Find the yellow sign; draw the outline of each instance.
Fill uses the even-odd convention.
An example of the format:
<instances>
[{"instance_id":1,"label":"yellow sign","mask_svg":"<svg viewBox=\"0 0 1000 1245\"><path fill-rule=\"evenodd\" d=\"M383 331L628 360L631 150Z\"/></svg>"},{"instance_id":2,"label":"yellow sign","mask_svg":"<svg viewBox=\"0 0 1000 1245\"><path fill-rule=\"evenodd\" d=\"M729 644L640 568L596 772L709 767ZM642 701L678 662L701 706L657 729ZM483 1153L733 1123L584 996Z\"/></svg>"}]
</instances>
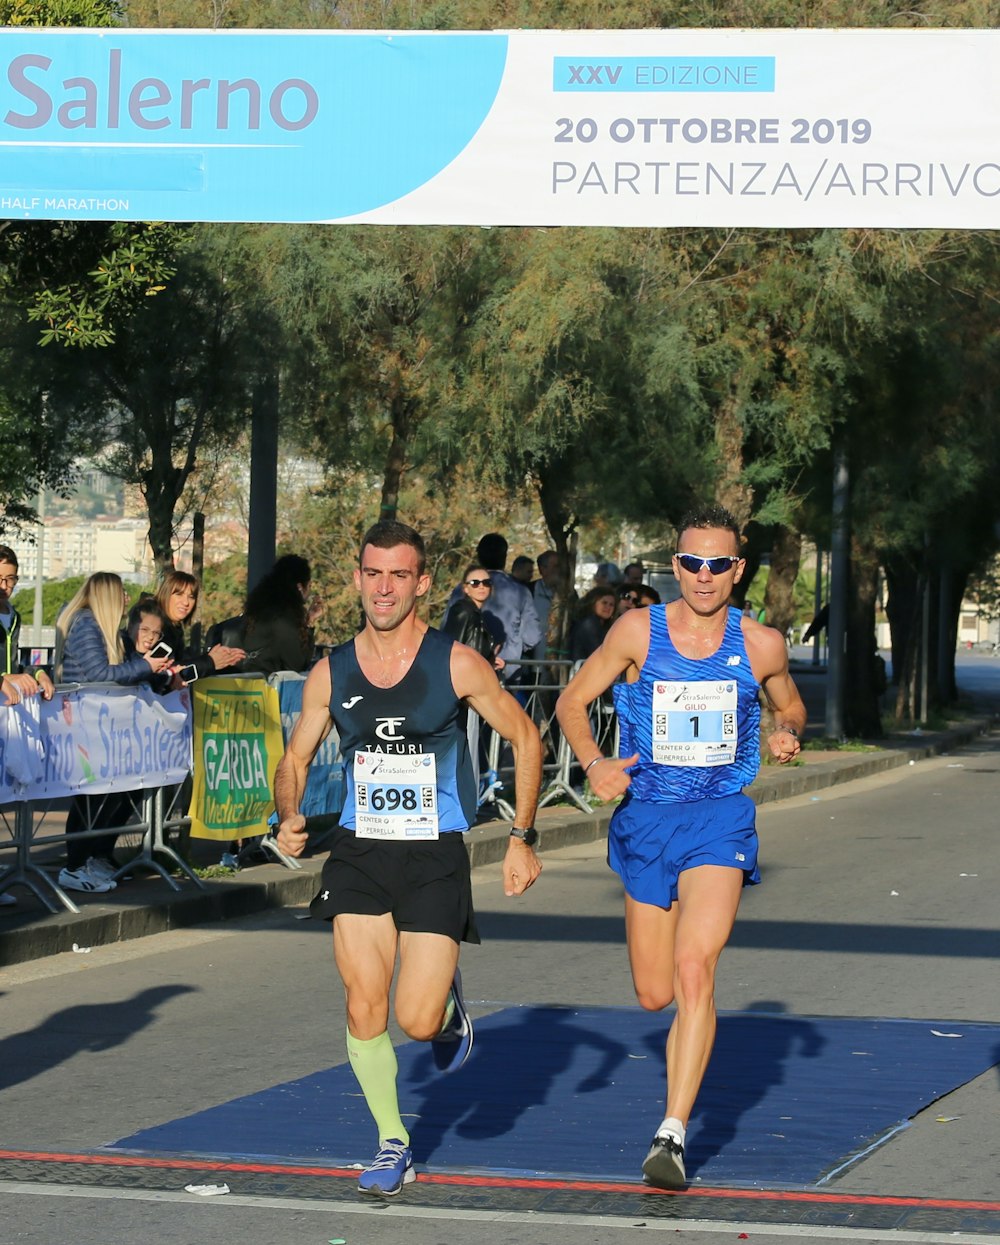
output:
<instances>
[{"instance_id":1,"label":"yellow sign","mask_svg":"<svg viewBox=\"0 0 1000 1245\"><path fill-rule=\"evenodd\" d=\"M261 679L219 678L198 681L193 690L194 746L193 788L190 812L192 837L224 841L264 834L268 817L274 808L273 785L275 771L284 750L277 691Z\"/></svg>"}]
</instances>

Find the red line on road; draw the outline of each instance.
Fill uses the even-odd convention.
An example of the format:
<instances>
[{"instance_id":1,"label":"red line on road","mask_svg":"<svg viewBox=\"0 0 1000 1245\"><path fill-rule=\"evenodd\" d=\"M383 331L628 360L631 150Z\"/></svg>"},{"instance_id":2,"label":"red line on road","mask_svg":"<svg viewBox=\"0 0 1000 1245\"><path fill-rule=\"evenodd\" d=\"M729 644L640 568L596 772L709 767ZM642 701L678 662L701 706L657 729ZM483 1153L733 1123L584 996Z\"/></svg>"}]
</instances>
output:
<instances>
[{"instance_id":1,"label":"red line on road","mask_svg":"<svg viewBox=\"0 0 1000 1245\"><path fill-rule=\"evenodd\" d=\"M638 1183L580 1180L477 1176L436 1173L419 1173L417 1183L458 1187L637 1194L697 1199L764 1201L852 1206L903 1207L1000 1212L1000 1201L988 1201L881 1195L859 1195L791 1190L769 1190L716 1187L693 1187L679 1191L660 1190ZM165 1159L125 1155L84 1154L0 1149L0 1161L29 1161L58 1164L256 1174L297 1175L356 1179L359 1169L303 1165L205 1161L197 1159Z\"/></svg>"}]
</instances>

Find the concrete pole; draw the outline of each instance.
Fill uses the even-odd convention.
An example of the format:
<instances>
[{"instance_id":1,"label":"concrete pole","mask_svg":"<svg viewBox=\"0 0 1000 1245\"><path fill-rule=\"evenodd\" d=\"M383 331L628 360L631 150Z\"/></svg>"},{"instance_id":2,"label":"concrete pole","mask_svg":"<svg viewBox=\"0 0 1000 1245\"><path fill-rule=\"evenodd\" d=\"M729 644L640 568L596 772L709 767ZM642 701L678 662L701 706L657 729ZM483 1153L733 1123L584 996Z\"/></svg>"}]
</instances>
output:
<instances>
[{"instance_id":1,"label":"concrete pole","mask_svg":"<svg viewBox=\"0 0 1000 1245\"><path fill-rule=\"evenodd\" d=\"M842 434L835 443L834 456L831 555L829 585L828 655L825 733L829 738L840 739L844 733L844 683L847 610L847 591L849 568L849 524L848 511L849 489L849 469L846 445Z\"/></svg>"},{"instance_id":2,"label":"concrete pole","mask_svg":"<svg viewBox=\"0 0 1000 1245\"><path fill-rule=\"evenodd\" d=\"M254 391L252 407L250 496L249 509L249 535L247 591L251 590L271 567L275 561L276 533L279 387L277 374L271 372L259 382Z\"/></svg>"},{"instance_id":3,"label":"concrete pole","mask_svg":"<svg viewBox=\"0 0 1000 1245\"><path fill-rule=\"evenodd\" d=\"M816 564L814 602L814 618L818 616L822 608L823 598L823 550L817 545L816 550ZM819 667L821 660L821 632L818 628L813 637L813 643L812 666Z\"/></svg>"},{"instance_id":4,"label":"concrete pole","mask_svg":"<svg viewBox=\"0 0 1000 1245\"><path fill-rule=\"evenodd\" d=\"M45 531L45 487L40 485L37 502L38 526L35 565L34 612L32 648L42 649L43 603L43 576Z\"/></svg>"}]
</instances>

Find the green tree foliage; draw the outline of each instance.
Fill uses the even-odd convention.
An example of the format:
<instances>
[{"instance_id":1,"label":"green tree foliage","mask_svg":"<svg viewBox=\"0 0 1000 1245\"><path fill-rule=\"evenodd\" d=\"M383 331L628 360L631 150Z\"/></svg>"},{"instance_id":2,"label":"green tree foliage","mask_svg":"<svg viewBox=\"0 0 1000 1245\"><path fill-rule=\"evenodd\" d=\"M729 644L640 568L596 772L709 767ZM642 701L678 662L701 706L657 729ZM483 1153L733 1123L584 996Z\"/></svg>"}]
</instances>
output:
<instances>
[{"instance_id":1,"label":"green tree foliage","mask_svg":"<svg viewBox=\"0 0 1000 1245\"><path fill-rule=\"evenodd\" d=\"M110 474L139 487L150 515L149 539L157 565L162 569L173 564L176 509L202 455L246 425L251 385L258 374L257 334L267 341L269 326L244 305L225 280L227 231L206 229L198 232L189 246L177 253L177 274L166 291L123 322L112 344L79 354L79 403L89 412L104 448L99 465Z\"/></svg>"},{"instance_id":2,"label":"green tree foliage","mask_svg":"<svg viewBox=\"0 0 1000 1245\"><path fill-rule=\"evenodd\" d=\"M134 222L43 221L0 220L0 300L23 308L29 319L39 325L40 343L80 347L102 346L113 340L117 321L131 314L142 300L160 291L171 276L176 227ZM0 26L114 27L123 16L119 0L1 0Z\"/></svg>"},{"instance_id":3,"label":"green tree foliage","mask_svg":"<svg viewBox=\"0 0 1000 1245\"><path fill-rule=\"evenodd\" d=\"M121 323L162 289L171 276L178 228L146 223L0 220L0 350L18 365L6 367L0 405L4 452L0 468L0 498L6 524L30 522L34 516L32 503L40 485L61 488L70 482L72 457L90 447L90 429L72 418L72 409L57 397L66 387L59 360L40 358L34 344L85 349L109 345ZM45 26L111 27L121 19L117 0L1 0L0 24L14 27Z\"/></svg>"},{"instance_id":4,"label":"green tree foliage","mask_svg":"<svg viewBox=\"0 0 1000 1245\"><path fill-rule=\"evenodd\" d=\"M282 332L281 381L283 407L293 415L309 448L332 468L376 468L381 476L382 514L395 514L406 471L428 462L427 441L439 439L458 400L468 321L489 282L489 234L471 229L371 228L268 230L248 234L241 261Z\"/></svg>"}]
</instances>

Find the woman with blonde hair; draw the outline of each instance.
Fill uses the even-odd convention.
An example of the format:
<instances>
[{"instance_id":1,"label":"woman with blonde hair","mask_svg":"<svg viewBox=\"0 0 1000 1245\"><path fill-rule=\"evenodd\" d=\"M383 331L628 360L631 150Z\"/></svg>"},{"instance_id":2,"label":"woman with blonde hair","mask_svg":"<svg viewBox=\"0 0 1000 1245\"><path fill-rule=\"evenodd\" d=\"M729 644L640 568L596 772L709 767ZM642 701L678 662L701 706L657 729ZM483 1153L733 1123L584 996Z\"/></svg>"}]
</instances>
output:
<instances>
[{"instance_id":1,"label":"woman with blonde hair","mask_svg":"<svg viewBox=\"0 0 1000 1245\"><path fill-rule=\"evenodd\" d=\"M59 683L94 683L111 682L128 685L147 682L170 665L170 658L137 654L131 642L119 629L128 598L119 575L100 571L90 576L63 610L56 622L55 672ZM67 841L67 866L60 871L58 881L66 889L88 893L101 893L114 889L119 868L113 856L117 835L111 834L98 838ZM130 793L114 792L101 795L75 797L67 816L66 833L72 836L85 830L122 826L132 814Z\"/></svg>"},{"instance_id":2,"label":"woman with blonde hair","mask_svg":"<svg viewBox=\"0 0 1000 1245\"><path fill-rule=\"evenodd\" d=\"M205 654L195 654L186 639L185 628L191 621L196 610L200 593L200 582L196 576L187 572L171 569L164 574L155 598L167 620L163 634L164 641L171 646L175 663L184 667L193 666L197 677L205 677L238 664L246 657L245 649L220 644L214 646Z\"/></svg>"},{"instance_id":3,"label":"woman with blonde hair","mask_svg":"<svg viewBox=\"0 0 1000 1245\"><path fill-rule=\"evenodd\" d=\"M128 600L121 577L110 572L97 572L89 577L59 615L56 625L55 669L57 682L113 682L130 685L148 681L169 664L169 658L156 658L126 650L126 640L119 628Z\"/></svg>"}]
</instances>

